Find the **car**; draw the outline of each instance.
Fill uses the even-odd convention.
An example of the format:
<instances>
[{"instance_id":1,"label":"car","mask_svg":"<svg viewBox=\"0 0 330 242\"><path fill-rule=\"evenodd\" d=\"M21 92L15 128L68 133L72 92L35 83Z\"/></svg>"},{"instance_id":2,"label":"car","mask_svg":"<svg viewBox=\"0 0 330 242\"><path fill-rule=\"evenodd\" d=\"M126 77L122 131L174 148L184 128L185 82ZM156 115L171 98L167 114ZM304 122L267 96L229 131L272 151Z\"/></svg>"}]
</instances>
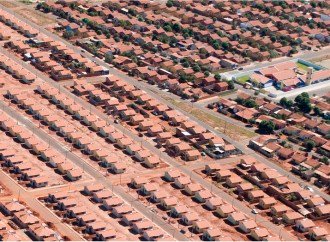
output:
<instances>
[{"instance_id":1,"label":"car","mask_svg":"<svg viewBox=\"0 0 330 242\"><path fill-rule=\"evenodd\" d=\"M309 186L305 186L305 190L307 190L313 192L314 192L314 189L313 188Z\"/></svg>"},{"instance_id":2,"label":"car","mask_svg":"<svg viewBox=\"0 0 330 242\"><path fill-rule=\"evenodd\" d=\"M277 95L272 93L271 93L269 94L268 95L268 96L273 98L277 97Z\"/></svg>"},{"instance_id":3,"label":"car","mask_svg":"<svg viewBox=\"0 0 330 242\"><path fill-rule=\"evenodd\" d=\"M239 67L241 68L238 68L238 70L243 70L243 67Z\"/></svg>"},{"instance_id":4,"label":"car","mask_svg":"<svg viewBox=\"0 0 330 242\"><path fill-rule=\"evenodd\" d=\"M181 228L180 233L185 234L186 232L186 231L182 229Z\"/></svg>"},{"instance_id":5,"label":"car","mask_svg":"<svg viewBox=\"0 0 330 242\"><path fill-rule=\"evenodd\" d=\"M254 214L258 214L260 212L256 209L252 209L251 212Z\"/></svg>"}]
</instances>

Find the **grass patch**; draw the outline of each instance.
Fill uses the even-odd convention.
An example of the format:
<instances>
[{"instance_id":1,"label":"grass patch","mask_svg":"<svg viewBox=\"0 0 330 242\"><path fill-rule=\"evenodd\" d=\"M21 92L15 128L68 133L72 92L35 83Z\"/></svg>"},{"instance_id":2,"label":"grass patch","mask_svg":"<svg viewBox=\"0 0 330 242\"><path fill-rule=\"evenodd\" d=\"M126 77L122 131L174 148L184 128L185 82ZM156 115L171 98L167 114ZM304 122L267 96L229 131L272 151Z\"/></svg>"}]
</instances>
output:
<instances>
[{"instance_id":1,"label":"grass patch","mask_svg":"<svg viewBox=\"0 0 330 242\"><path fill-rule=\"evenodd\" d=\"M306 71L308 70L308 66L304 64L297 62L296 64L299 69Z\"/></svg>"},{"instance_id":2,"label":"grass patch","mask_svg":"<svg viewBox=\"0 0 330 242\"><path fill-rule=\"evenodd\" d=\"M233 89L221 92L220 93L218 96L222 97L220 96L226 96L234 93L238 90L235 88Z\"/></svg>"},{"instance_id":3,"label":"grass patch","mask_svg":"<svg viewBox=\"0 0 330 242\"><path fill-rule=\"evenodd\" d=\"M244 85L248 80L249 82L250 78L248 75L243 75L245 76L241 76L237 78L236 77L236 82L237 82L242 85Z\"/></svg>"},{"instance_id":4,"label":"grass patch","mask_svg":"<svg viewBox=\"0 0 330 242\"><path fill-rule=\"evenodd\" d=\"M236 141L240 141L246 139L250 139L256 136L257 135L253 132L247 129L237 126L232 123L229 123L225 121L214 115L210 115L210 114L205 112L198 108L193 107L193 106L188 104L181 101L177 101L167 97L162 97L169 101L174 105L184 110L189 110L189 113L193 115L196 118L205 123L206 123L218 131L223 133Z\"/></svg>"}]
</instances>

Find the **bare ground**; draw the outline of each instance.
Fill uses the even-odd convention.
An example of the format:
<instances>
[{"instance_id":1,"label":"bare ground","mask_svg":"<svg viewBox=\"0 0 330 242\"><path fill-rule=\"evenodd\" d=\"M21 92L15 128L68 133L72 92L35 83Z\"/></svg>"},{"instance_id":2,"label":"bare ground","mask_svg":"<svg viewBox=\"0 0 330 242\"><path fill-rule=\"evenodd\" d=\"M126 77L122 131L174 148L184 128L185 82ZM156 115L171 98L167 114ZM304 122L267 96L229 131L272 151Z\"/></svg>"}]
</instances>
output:
<instances>
[{"instance_id":1,"label":"bare ground","mask_svg":"<svg viewBox=\"0 0 330 242\"><path fill-rule=\"evenodd\" d=\"M52 24L56 22L55 18L50 16L35 9L36 4L27 4L23 2L19 1L1 0L0 0L0 4L15 11L16 13L24 17L37 24L42 26Z\"/></svg>"}]
</instances>

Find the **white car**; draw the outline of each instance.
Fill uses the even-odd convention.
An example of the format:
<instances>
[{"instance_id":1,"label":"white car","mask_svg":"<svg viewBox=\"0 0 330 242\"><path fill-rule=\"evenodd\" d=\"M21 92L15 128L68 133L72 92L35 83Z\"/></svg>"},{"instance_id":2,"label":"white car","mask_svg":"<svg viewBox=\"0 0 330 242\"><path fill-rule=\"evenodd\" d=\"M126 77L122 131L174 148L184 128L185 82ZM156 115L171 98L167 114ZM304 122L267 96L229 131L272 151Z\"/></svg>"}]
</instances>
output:
<instances>
[{"instance_id":1,"label":"white car","mask_svg":"<svg viewBox=\"0 0 330 242\"><path fill-rule=\"evenodd\" d=\"M252 209L251 212L254 214L258 214L260 212L256 209Z\"/></svg>"},{"instance_id":2,"label":"white car","mask_svg":"<svg viewBox=\"0 0 330 242\"><path fill-rule=\"evenodd\" d=\"M309 186L305 186L305 189L311 192L314 192L314 189L313 188Z\"/></svg>"}]
</instances>

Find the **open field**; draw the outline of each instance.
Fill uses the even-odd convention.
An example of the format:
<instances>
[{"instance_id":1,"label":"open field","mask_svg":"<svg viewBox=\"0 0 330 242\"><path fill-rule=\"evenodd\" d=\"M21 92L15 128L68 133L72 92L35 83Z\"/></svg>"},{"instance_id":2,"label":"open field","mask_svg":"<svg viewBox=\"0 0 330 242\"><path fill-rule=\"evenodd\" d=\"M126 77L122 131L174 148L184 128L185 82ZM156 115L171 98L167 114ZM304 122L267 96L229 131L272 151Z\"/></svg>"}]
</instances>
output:
<instances>
[{"instance_id":1,"label":"open field","mask_svg":"<svg viewBox=\"0 0 330 242\"><path fill-rule=\"evenodd\" d=\"M17 12L24 17L28 18L35 23L42 26L50 24L55 23L55 20L51 18L46 16L45 14L41 14L32 9L24 8L20 8Z\"/></svg>"},{"instance_id":2,"label":"open field","mask_svg":"<svg viewBox=\"0 0 330 242\"><path fill-rule=\"evenodd\" d=\"M182 102L175 100L167 98L171 103L184 110L189 110L192 115L216 129L222 132L230 137L235 140L238 141L251 138L255 136L257 135L253 132L247 130L232 124L230 124L219 118L213 115L210 115L206 113L199 109Z\"/></svg>"},{"instance_id":3,"label":"open field","mask_svg":"<svg viewBox=\"0 0 330 242\"><path fill-rule=\"evenodd\" d=\"M13 8L17 7L17 2L15 1L11 1L1 0L0 3L2 5L8 8Z\"/></svg>"},{"instance_id":4,"label":"open field","mask_svg":"<svg viewBox=\"0 0 330 242\"><path fill-rule=\"evenodd\" d=\"M56 22L54 16L50 17L50 16L44 13L38 11L34 9L34 6L32 2L28 0L16 1L8 1L0 0L0 4L8 8L10 8L18 14L22 16L39 25L43 26L55 23Z\"/></svg>"}]
</instances>

